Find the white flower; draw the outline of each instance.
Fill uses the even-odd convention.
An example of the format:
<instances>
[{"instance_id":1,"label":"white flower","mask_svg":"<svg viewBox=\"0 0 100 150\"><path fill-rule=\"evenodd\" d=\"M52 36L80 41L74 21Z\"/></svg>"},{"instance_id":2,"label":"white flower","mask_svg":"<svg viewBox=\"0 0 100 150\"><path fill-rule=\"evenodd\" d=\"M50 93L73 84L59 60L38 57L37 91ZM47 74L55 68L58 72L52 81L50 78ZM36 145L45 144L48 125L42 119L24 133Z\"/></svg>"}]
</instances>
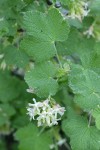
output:
<instances>
[{"instance_id":1,"label":"white flower","mask_svg":"<svg viewBox=\"0 0 100 150\"><path fill-rule=\"evenodd\" d=\"M4 56L4 54L0 54L0 58L1 60Z\"/></svg>"},{"instance_id":2,"label":"white flower","mask_svg":"<svg viewBox=\"0 0 100 150\"><path fill-rule=\"evenodd\" d=\"M31 119L35 120L34 119L35 114L34 109L30 108L27 109L28 113L26 113L30 116L30 120L33 120ZM34 114L34 115L33 116L33 114Z\"/></svg>"},{"instance_id":3,"label":"white flower","mask_svg":"<svg viewBox=\"0 0 100 150\"><path fill-rule=\"evenodd\" d=\"M37 122L38 120L38 126L48 126L50 127L54 125L57 125L59 120L61 120L61 116L64 114L65 110L65 108L60 106L59 104L54 104L53 107L50 103L50 100L46 99L45 101L41 102L36 102L35 98L34 100L33 98L34 104L29 103L28 106L27 111L29 112L27 113L30 117L30 120L33 120L31 119L35 120L35 115L36 117ZM59 119L58 117L59 115Z\"/></svg>"},{"instance_id":4,"label":"white flower","mask_svg":"<svg viewBox=\"0 0 100 150\"><path fill-rule=\"evenodd\" d=\"M6 63L4 59L1 63L0 68L0 69L5 70L7 66L7 65Z\"/></svg>"},{"instance_id":5,"label":"white flower","mask_svg":"<svg viewBox=\"0 0 100 150\"><path fill-rule=\"evenodd\" d=\"M1 19L0 17L0 21L3 21L4 19L4 17L2 17Z\"/></svg>"},{"instance_id":6,"label":"white flower","mask_svg":"<svg viewBox=\"0 0 100 150\"><path fill-rule=\"evenodd\" d=\"M50 106L49 103L50 101L48 99L44 101L43 104L43 110L46 110L48 108L49 110Z\"/></svg>"},{"instance_id":7,"label":"white flower","mask_svg":"<svg viewBox=\"0 0 100 150\"><path fill-rule=\"evenodd\" d=\"M57 145L62 146L65 142L66 144L66 139L60 139L57 143Z\"/></svg>"},{"instance_id":8,"label":"white flower","mask_svg":"<svg viewBox=\"0 0 100 150\"><path fill-rule=\"evenodd\" d=\"M92 37L90 36L95 37L94 32L93 34L94 30L93 26L90 26L88 30L87 30L82 34L87 35L88 38Z\"/></svg>"},{"instance_id":9,"label":"white flower","mask_svg":"<svg viewBox=\"0 0 100 150\"><path fill-rule=\"evenodd\" d=\"M84 10L83 8L82 14L83 18L87 16L90 11L91 10Z\"/></svg>"},{"instance_id":10,"label":"white flower","mask_svg":"<svg viewBox=\"0 0 100 150\"><path fill-rule=\"evenodd\" d=\"M61 139L63 138L59 139L59 141L54 144L52 144L50 145L50 149L53 149L57 147L57 146L61 146L66 143L66 139Z\"/></svg>"},{"instance_id":11,"label":"white flower","mask_svg":"<svg viewBox=\"0 0 100 150\"><path fill-rule=\"evenodd\" d=\"M61 115L62 116L64 114L65 108L60 106L59 104L58 104L53 107L54 109L54 111L57 115L57 113Z\"/></svg>"},{"instance_id":12,"label":"white flower","mask_svg":"<svg viewBox=\"0 0 100 150\"><path fill-rule=\"evenodd\" d=\"M30 120L32 120L33 119L34 121L34 117L38 114L40 114L40 109L38 109L44 105L40 102L36 102L36 101L33 97L34 104L29 103L28 105L29 107L27 109L28 113L26 113L30 116Z\"/></svg>"}]
</instances>

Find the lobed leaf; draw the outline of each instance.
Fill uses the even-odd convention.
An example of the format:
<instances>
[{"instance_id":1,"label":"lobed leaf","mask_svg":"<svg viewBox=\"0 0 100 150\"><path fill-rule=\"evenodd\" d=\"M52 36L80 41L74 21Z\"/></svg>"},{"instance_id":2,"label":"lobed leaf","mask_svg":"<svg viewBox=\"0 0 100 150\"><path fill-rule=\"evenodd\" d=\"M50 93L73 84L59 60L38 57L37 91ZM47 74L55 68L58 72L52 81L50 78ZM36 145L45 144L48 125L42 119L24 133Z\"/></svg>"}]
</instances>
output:
<instances>
[{"instance_id":1,"label":"lobed leaf","mask_svg":"<svg viewBox=\"0 0 100 150\"><path fill-rule=\"evenodd\" d=\"M100 107L97 107L97 108L93 110L92 114L95 119L96 123L96 127L100 130Z\"/></svg>"},{"instance_id":2,"label":"lobed leaf","mask_svg":"<svg viewBox=\"0 0 100 150\"><path fill-rule=\"evenodd\" d=\"M57 93L58 88L58 84L56 80L54 78L56 74L57 69L54 65L53 63L49 62L45 62L41 64L38 64L31 70L26 73L25 78L26 81L29 86L29 87L33 88L36 94L40 97L48 97L50 95L55 95L56 91Z\"/></svg>"},{"instance_id":3,"label":"lobed leaf","mask_svg":"<svg viewBox=\"0 0 100 150\"><path fill-rule=\"evenodd\" d=\"M69 31L69 26L66 20L64 20L60 13L57 9L52 8L52 9L49 10L47 14L42 13L37 11L30 11L25 13L24 18L24 26L26 30L27 35L29 35L30 36L26 38L22 41L21 48L22 49L24 49L27 54L33 58L34 58L35 61L42 61L47 60L55 56L56 52L55 42L58 41L62 41L60 42L67 40L68 35Z\"/></svg>"},{"instance_id":4,"label":"lobed leaf","mask_svg":"<svg viewBox=\"0 0 100 150\"><path fill-rule=\"evenodd\" d=\"M66 135L70 137L70 142L72 150L92 150L96 149L94 150L99 150L100 148L100 131L95 128L95 126L88 126L88 122L87 122L86 118L76 115L70 112L69 111L68 117L69 118L63 121L62 128Z\"/></svg>"},{"instance_id":5,"label":"lobed leaf","mask_svg":"<svg viewBox=\"0 0 100 150\"><path fill-rule=\"evenodd\" d=\"M75 94L77 94L74 100L75 100L76 103L80 106L85 109L92 109L96 107L96 106L100 104L100 90L99 92L100 86L100 76L98 74L91 70L87 69L85 69L79 65L73 65L72 69L69 76L69 85Z\"/></svg>"},{"instance_id":6,"label":"lobed leaf","mask_svg":"<svg viewBox=\"0 0 100 150\"><path fill-rule=\"evenodd\" d=\"M39 132L37 127L32 124L30 124L28 125L23 128L21 128L17 131L15 136L18 141L19 139L20 144L19 145L19 150L34 150L32 149L37 150L49 150L50 143L51 145L52 143L52 138L51 133L47 132L45 132L41 134Z\"/></svg>"}]
</instances>

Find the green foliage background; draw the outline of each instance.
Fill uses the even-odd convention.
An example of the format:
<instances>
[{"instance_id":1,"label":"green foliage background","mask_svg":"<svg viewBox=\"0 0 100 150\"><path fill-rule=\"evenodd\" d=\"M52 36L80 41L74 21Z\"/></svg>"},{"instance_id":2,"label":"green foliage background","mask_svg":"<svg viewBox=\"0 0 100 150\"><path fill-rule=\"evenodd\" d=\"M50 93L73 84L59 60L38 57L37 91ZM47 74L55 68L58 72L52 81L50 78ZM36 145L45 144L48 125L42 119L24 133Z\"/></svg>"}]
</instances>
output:
<instances>
[{"instance_id":1,"label":"green foliage background","mask_svg":"<svg viewBox=\"0 0 100 150\"><path fill-rule=\"evenodd\" d=\"M92 0L88 1L90 10L88 15L81 21L76 18L72 19L67 17L75 3L79 3L79 0L54 0L50 1L42 0L0 0L0 150L49 150L51 145L54 150L62 149L67 150L100 150L100 0ZM38 128L35 120L30 123L28 115L26 115L27 111L26 107L33 97L40 101L47 99L49 95L58 103L66 108L65 114L58 126L54 126L51 128ZM83 33L93 26L93 36L88 37ZM25 90L31 87L35 93L29 93ZM61 145L56 144L63 139L67 141Z\"/></svg>"}]
</instances>

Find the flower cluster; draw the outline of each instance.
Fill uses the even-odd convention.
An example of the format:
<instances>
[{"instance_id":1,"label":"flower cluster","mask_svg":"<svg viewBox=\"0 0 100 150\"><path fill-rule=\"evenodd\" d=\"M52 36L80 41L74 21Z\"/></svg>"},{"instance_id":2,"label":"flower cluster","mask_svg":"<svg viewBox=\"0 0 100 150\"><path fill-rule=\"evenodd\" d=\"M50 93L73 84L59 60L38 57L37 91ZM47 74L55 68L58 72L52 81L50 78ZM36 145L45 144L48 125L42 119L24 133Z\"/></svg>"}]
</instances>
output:
<instances>
[{"instance_id":1,"label":"flower cluster","mask_svg":"<svg viewBox=\"0 0 100 150\"><path fill-rule=\"evenodd\" d=\"M71 7L70 10L68 17L72 18L73 19L78 18L81 22L82 20L85 16L87 16L90 11L88 8L88 3L87 3L83 1L80 1L80 0L76 2L74 1L71 2L70 7Z\"/></svg>"},{"instance_id":2,"label":"flower cluster","mask_svg":"<svg viewBox=\"0 0 100 150\"><path fill-rule=\"evenodd\" d=\"M51 104L49 99L44 100L46 101L40 102L36 102L36 101L33 97L34 104L29 103L28 106L27 110L28 112L27 114L30 116L30 120L37 120L38 122L38 127L41 126L48 126L50 127L54 125L57 125L59 120L61 120L61 116L64 114L65 110L65 108L60 106L59 104Z\"/></svg>"}]
</instances>

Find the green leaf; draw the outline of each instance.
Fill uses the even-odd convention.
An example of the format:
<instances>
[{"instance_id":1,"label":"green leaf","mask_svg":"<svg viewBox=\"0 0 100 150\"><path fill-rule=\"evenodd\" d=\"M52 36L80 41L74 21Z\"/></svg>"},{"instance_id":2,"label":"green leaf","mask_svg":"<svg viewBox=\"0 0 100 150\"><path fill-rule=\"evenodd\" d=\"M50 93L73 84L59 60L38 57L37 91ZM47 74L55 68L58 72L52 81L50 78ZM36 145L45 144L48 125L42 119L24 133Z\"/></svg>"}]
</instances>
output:
<instances>
[{"instance_id":1,"label":"green leaf","mask_svg":"<svg viewBox=\"0 0 100 150\"><path fill-rule=\"evenodd\" d=\"M100 131L99 131L93 126L88 126L88 122L87 122L86 118L78 116L79 115L76 115L71 112L69 112L68 117L68 119L64 120L62 126L62 128L66 135L70 137L70 142L72 150L99 150L100 148Z\"/></svg>"},{"instance_id":2,"label":"green leaf","mask_svg":"<svg viewBox=\"0 0 100 150\"><path fill-rule=\"evenodd\" d=\"M0 108L1 112L6 113L6 115L10 117L11 116L15 114L15 109L10 105L6 103L7 104L0 104Z\"/></svg>"},{"instance_id":3,"label":"green leaf","mask_svg":"<svg viewBox=\"0 0 100 150\"><path fill-rule=\"evenodd\" d=\"M19 145L19 150L49 150L50 143L51 145L52 143L52 137L50 132L45 132L41 134L39 132L37 127L32 124L29 124L29 125L23 128L20 128L17 132L15 136L18 141L19 139L20 144Z\"/></svg>"},{"instance_id":4,"label":"green leaf","mask_svg":"<svg viewBox=\"0 0 100 150\"><path fill-rule=\"evenodd\" d=\"M5 35L9 32L8 25L7 21L5 20L3 19L5 18L1 18L0 21L0 37L4 36Z\"/></svg>"},{"instance_id":5,"label":"green leaf","mask_svg":"<svg viewBox=\"0 0 100 150\"><path fill-rule=\"evenodd\" d=\"M90 94L91 93L87 93L84 97L84 95L78 95L80 94L76 95L75 94L74 101L74 102L82 108L88 110L88 111L95 108L95 106L96 108L99 103L100 105L100 98L98 94L94 93Z\"/></svg>"},{"instance_id":6,"label":"green leaf","mask_svg":"<svg viewBox=\"0 0 100 150\"><path fill-rule=\"evenodd\" d=\"M0 104L0 126L1 126L8 122L9 117L13 116L15 113L15 109L13 107L6 103L7 104Z\"/></svg>"},{"instance_id":7,"label":"green leaf","mask_svg":"<svg viewBox=\"0 0 100 150\"><path fill-rule=\"evenodd\" d=\"M75 19L69 18L68 17L68 22L70 26L76 27L77 29L81 29L83 27L81 22L76 18Z\"/></svg>"},{"instance_id":8,"label":"green leaf","mask_svg":"<svg viewBox=\"0 0 100 150\"><path fill-rule=\"evenodd\" d=\"M25 52L35 60L38 62L40 62L46 60L47 60L51 57L55 56L56 54L56 50L55 46L53 42L45 41L42 40L38 38L38 39L34 37L30 36L29 36L25 38L24 39L21 43L20 48L21 49L25 51Z\"/></svg>"},{"instance_id":9,"label":"green leaf","mask_svg":"<svg viewBox=\"0 0 100 150\"><path fill-rule=\"evenodd\" d=\"M0 139L0 149L2 150L6 150L6 145L4 140L2 139Z\"/></svg>"},{"instance_id":10,"label":"green leaf","mask_svg":"<svg viewBox=\"0 0 100 150\"><path fill-rule=\"evenodd\" d=\"M23 0L28 3L31 1L31 5L28 5L28 10L27 8L28 11L35 10L42 12L44 12L45 13L48 9L47 4L44 0L38 1L38 4L37 1L33 0L35 1L31 0Z\"/></svg>"},{"instance_id":11,"label":"green leaf","mask_svg":"<svg viewBox=\"0 0 100 150\"><path fill-rule=\"evenodd\" d=\"M64 41L67 39L69 31L69 26L67 22L63 18L60 13L57 9L52 8L52 9L49 10L47 14L41 13L42 12L32 11L26 12L24 16L24 24L26 31L27 34L30 35L30 36L23 40L21 45L21 49L24 49L28 55L33 57L35 61L43 61L48 59L54 56L55 56L56 52L55 42L58 41Z\"/></svg>"},{"instance_id":12,"label":"green leaf","mask_svg":"<svg viewBox=\"0 0 100 150\"><path fill-rule=\"evenodd\" d=\"M93 110L92 114L96 121L96 126L100 131L100 107L99 106L94 110Z\"/></svg>"},{"instance_id":13,"label":"green leaf","mask_svg":"<svg viewBox=\"0 0 100 150\"><path fill-rule=\"evenodd\" d=\"M93 1L95 0L91 0L90 5L90 9L93 14L100 15L100 6L99 8L100 4L100 1L98 0Z\"/></svg>"},{"instance_id":14,"label":"green leaf","mask_svg":"<svg viewBox=\"0 0 100 150\"><path fill-rule=\"evenodd\" d=\"M6 72L1 72L0 75L0 101L5 102L10 101L14 99L19 96L21 90L20 86L21 87L22 82L21 82L16 78L9 75L8 72L4 71Z\"/></svg>"},{"instance_id":15,"label":"green leaf","mask_svg":"<svg viewBox=\"0 0 100 150\"><path fill-rule=\"evenodd\" d=\"M67 5L68 5L72 2L74 1L68 0L58 0L62 3L60 4Z\"/></svg>"},{"instance_id":16,"label":"green leaf","mask_svg":"<svg viewBox=\"0 0 100 150\"><path fill-rule=\"evenodd\" d=\"M14 119L12 123L12 126L17 129L18 128L25 126L29 123L29 120L28 115L27 117L25 112L24 115L20 115L19 117L19 115L15 118Z\"/></svg>"},{"instance_id":17,"label":"green leaf","mask_svg":"<svg viewBox=\"0 0 100 150\"><path fill-rule=\"evenodd\" d=\"M82 64L82 65L84 68L97 69L98 68L99 70L100 66L100 53L99 55L96 51L94 52L85 52L87 53L83 52L83 53L80 57Z\"/></svg>"},{"instance_id":18,"label":"green leaf","mask_svg":"<svg viewBox=\"0 0 100 150\"><path fill-rule=\"evenodd\" d=\"M29 87L33 88L36 94L40 97L46 97L50 95L55 95L58 89L58 84L56 80L54 78L56 74L57 70L56 66L54 66L54 64L50 62L45 62L41 64L38 64L35 66L36 67L26 73L25 78L26 81L29 86Z\"/></svg>"},{"instance_id":19,"label":"green leaf","mask_svg":"<svg viewBox=\"0 0 100 150\"><path fill-rule=\"evenodd\" d=\"M69 85L75 94L77 94L75 98L75 102L80 106L85 109L92 109L96 107L96 106L100 104L100 90L99 92L100 86L100 76L98 74L91 70L87 69L86 70L79 65L73 65L72 69L69 76Z\"/></svg>"},{"instance_id":20,"label":"green leaf","mask_svg":"<svg viewBox=\"0 0 100 150\"><path fill-rule=\"evenodd\" d=\"M95 45L94 49L99 56L100 54L100 42L97 42Z\"/></svg>"},{"instance_id":21,"label":"green leaf","mask_svg":"<svg viewBox=\"0 0 100 150\"><path fill-rule=\"evenodd\" d=\"M34 12L30 11L25 13L24 18L24 23L27 33L28 34L33 36L36 37L40 38L45 41L63 41L67 39L69 31L69 27L68 24L63 18L58 10L54 8L51 9L50 8L47 15L43 14L45 13L38 12Z\"/></svg>"},{"instance_id":22,"label":"green leaf","mask_svg":"<svg viewBox=\"0 0 100 150\"><path fill-rule=\"evenodd\" d=\"M13 65L11 66L15 65L15 66L24 68L28 63L29 61L29 57L23 52L17 49L16 47L12 46L7 46L4 51L6 64L9 65Z\"/></svg>"},{"instance_id":23,"label":"green leaf","mask_svg":"<svg viewBox=\"0 0 100 150\"><path fill-rule=\"evenodd\" d=\"M95 43L94 39L91 38L89 39L85 37L77 30L72 28L70 33L69 34L67 41L64 42L64 46L66 46L66 51L67 55L70 54L70 55L74 54L78 54L76 55L80 56L84 53L82 52L86 52L90 51L90 52L94 50L94 47Z\"/></svg>"}]
</instances>

